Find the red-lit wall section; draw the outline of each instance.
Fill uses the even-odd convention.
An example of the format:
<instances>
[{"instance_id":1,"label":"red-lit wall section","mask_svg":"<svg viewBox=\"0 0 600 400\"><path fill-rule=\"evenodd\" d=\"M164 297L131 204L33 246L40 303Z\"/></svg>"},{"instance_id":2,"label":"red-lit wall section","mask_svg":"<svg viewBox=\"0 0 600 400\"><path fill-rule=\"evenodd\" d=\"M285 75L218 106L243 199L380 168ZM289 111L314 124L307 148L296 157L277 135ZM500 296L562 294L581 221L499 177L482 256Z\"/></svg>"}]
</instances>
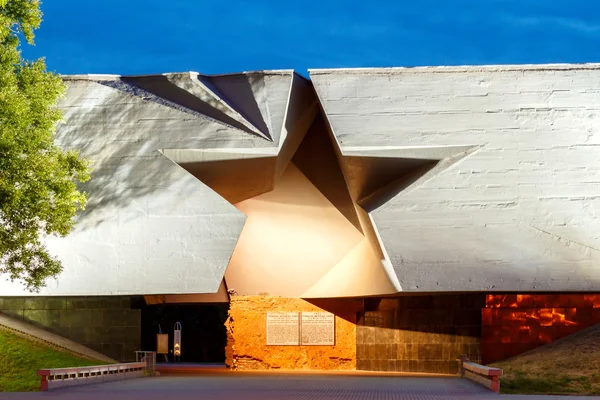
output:
<instances>
[{"instance_id":1,"label":"red-lit wall section","mask_svg":"<svg viewBox=\"0 0 600 400\"><path fill-rule=\"evenodd\" d=\"M571 334L600 322L600 294L546 294L542 295L516 294L509 295L486 295L486 308L482 309L482 363L487 364L502 360L525 352Z\"/></svg>"}]
</instances>

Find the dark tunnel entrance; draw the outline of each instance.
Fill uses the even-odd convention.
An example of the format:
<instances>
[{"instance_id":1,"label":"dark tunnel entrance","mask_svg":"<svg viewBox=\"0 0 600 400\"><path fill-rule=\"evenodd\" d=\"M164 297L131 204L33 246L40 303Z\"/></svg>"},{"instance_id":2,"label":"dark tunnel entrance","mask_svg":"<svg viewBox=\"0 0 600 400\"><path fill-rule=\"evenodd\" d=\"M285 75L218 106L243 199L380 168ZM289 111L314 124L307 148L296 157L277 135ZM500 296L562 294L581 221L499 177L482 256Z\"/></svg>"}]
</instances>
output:
<instances>
[{"instance_id":1,"label":"dark tunnel entrance","mask_svg":"<svg viewBox=\"0 0 600 400\"><path fill-rule=\"evenodd\" d=\"M187 363L225 363L226 332L225 323L227 318L229 305L225 303L196 303L194 304L169 304L145 305L141 307L141 345L144 350L157 351L157 335L160 326L162 333L169 333L169 348L168 361L173 363L173 332L176 321L182 324L181 337L181 354L180 361ZM157 362L165 362L165 356L157 354Z\"/></svg>"}]
</instances>

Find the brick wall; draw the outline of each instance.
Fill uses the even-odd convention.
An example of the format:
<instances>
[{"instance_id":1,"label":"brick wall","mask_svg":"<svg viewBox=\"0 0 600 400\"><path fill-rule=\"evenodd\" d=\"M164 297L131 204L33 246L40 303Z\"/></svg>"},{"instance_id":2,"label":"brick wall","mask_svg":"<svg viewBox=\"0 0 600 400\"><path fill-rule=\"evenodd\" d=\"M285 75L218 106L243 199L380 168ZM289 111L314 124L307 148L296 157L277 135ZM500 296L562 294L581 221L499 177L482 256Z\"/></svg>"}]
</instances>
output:
<instances>
[{"instance_id":1,"label":"brick wall","mask_svg":"<svg viewBox=\"0 0 600 400\"><path fill-rule=\"evenodd\" d=\"M493 363L520 354L574 333L600 322L600 294L500 294L498 295L488 295L486 299L486 307L482 311L482 355L484 363Z\"/></svg>"},{"instance_id":2,"label":"brick wall","mask_svg":"<svg viewBox=\"0 0 600 400\"><path fill-rule=\"evenodd\" d=\"M356 365L356 316L358 311L362 310L362 300L331 299L307 301L302 299L267 296L232 296L227 324L228 342L226 353L227 363L231 368L239 370L261 370L266 369L299 370L354 370ZM335 346L266 346L266 312L298 312L311 312L326 311L335 314Z\"/></svg>"},{"instance_id":3,"label":"brick wall","mask_svg":"<svg viewBox=\"0 0 600 400\"><path fill-rule=\"evenodd\" d=\"M140 310L131 310L129 297L110 296L106 297L0 297L0 312L25 320L95 350L119 361L131 361L135 359L135 351L140 349L140 337L141 317Z\"/></svg>"}]
</instances>

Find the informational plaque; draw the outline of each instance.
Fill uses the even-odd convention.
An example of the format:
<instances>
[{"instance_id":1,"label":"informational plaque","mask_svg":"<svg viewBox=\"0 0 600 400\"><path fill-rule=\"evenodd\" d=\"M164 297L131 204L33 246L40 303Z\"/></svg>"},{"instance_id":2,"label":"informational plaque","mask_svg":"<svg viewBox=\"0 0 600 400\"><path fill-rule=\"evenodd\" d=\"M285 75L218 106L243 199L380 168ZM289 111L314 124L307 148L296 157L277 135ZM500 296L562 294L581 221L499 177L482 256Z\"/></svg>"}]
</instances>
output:
<instances>
[{"instance_id":1,"label":"informational plaque","mask_svg":"<svg viewBox=\"0 0 600 400\"><path fill-rule=\"evenodd\" d=\"M301 317L301 345L335 345L335 319L334 314L326 312L302 312Z\"/></svg>"},{"instance_id":2,"label":"informational plaque","mask_svg":"<svg viewBox=\"0 0 600 400\"><path fill-rule=\"evenodd\" d=\"M267 345L300 345L300 334L299 313L295 312L268 312L266 323Z\"/></svg>"},{"instance_id":3,"label":"informational plaque","mask_svg":"<svg viewBox=\"0 0 600 400\"><path fill-rule=\"evenodd\" d=\"M157 354L168 354L169 341L168 334L157 334Z\"/></svg>"}]
</instances>

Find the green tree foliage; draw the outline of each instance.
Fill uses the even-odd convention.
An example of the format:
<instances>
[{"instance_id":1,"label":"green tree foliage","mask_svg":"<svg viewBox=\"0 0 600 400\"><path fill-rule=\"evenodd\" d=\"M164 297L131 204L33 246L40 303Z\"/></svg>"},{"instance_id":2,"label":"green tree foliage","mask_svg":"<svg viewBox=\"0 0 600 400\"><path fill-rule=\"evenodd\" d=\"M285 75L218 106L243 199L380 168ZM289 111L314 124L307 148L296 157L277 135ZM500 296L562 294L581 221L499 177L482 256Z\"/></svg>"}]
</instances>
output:
<instances>
[{"instance_id":1,"label":"green tree foliage","mask_svg":"<svg viewBox=\"0 0 600 400\"><path fill-rule=\"evenodd\" d=\"M0 273L7 273L10 278L21 280L30 291L40 290L47 278L55 276L61 271L61 263L49 254L42 241L44 235L67 235L72 228L74 214L85 205L86 195L77 190L76 182L89 180L88 163L74 151L63 151L54 144L55 127L62 117L61 111L55 106L58 98L64 94L65 86L58 75L47 72L44 60L24 61L20 52L20 37L32 46L34 37L34 30L39 27L42 15L37 0L0 0Z\"/></svg>"}]
</instances>

